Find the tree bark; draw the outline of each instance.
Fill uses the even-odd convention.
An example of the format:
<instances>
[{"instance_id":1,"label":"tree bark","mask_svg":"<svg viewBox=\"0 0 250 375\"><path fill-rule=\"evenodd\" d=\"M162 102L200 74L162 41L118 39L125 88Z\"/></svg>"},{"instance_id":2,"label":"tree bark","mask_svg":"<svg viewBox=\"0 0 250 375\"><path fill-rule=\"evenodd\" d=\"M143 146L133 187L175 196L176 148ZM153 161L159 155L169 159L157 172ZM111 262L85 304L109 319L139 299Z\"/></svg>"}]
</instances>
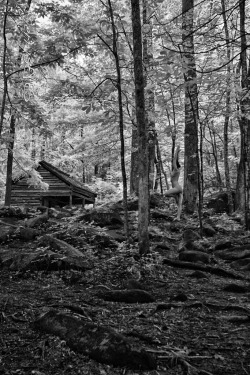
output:
<instances>
[{"instance_id":1,"label":"tree bark","mask_svg":"<svg viewBox=\"0 0 250 375\"><path fill-rule=\"evenodd\" d=\"M139 181L138 160L138 132L137 127L132 120L132 130L131 151L131 158L130 179L130 194L138 196L139 192Z\"/></svg>"},{"instance_id":2,"label":"tree bark","mask_svg":"<svg viewBox=\"0 0 250 375\"><path fill-rule=\"evenodd\" d=\"M127 199L127 181L125 163L125 154L124 131L124 122L123 109L122 90L121 73L120 64L117 46L117 42L119 35L116 30L114 19L113 9L112 7L111 0L108 0L110 16L112 29L113 45L112 51L114 56L117 76L116 84L118 97L119 113L119 120L120 140L121 150L120 148L121 165L123 184L123 196L124 218L124 227L127 239L129 238L128 218Z\"/></svg>"},{"instance_id":3,"label":"tree bark","mask_svg":"<svg viewBox=\"0 0 250 375\"><path fill-rule=\"evenodd\" d=\"M10 123L10 129L9 133L10 137L10 141L8 146L7 163L6 185L5 198L5 205L8 206L11 204L11 200L12 178L13 161L14 143L15 130L16 122L16 112L12 107L12 111ZM23 51L21 47L19 47L19 52L17 60L17 64L20 68ZM26 4L25 10L28 12L32 0L28 0ZM7 11L7 7L8 3L7 2L6 9L6 13ZM6 84L7 86L7 81Z\"/></svg>"},{"instance_id":4,"label":"tree bark","mask_svg":"<svg viewBox=\"0 0 250 375\"><path fill-rule=\"evenodd\" d=\"M148 0L142 0L143 12L143 58L144 74L145 96L145 119L147 128L148 136L148 149L149 171L149 191L152 191L154 187L155 171L156 138L155 125L155 105L154 88L153 65L153 42L152 27L153 29L152 20L150 17L150 9Z\"/></svg>"},{"instance_id":5,"label":"tree bark","mask_svg":"<svg viewBox=\"0 0 250 375\"><path fill-rule=\"evenodd\" d=\"M241 0L239 5L240 11L240 25L241 47L240 61L241 65L241 87L242 89L240 101L240 116L239 120L241 133L241 156L238 170L237 183L236 197L236 201L238 208L243 209L245 216L245 224L247 230L250 226L249 217L249 186L250 164L249 142L250 140L250 122L249 118L250 112L250 97L249 99L248 94L250 87L250 76L247 64L247 45L245 23L245 8L246 4L245 0Z\"/></svg>"},{"instance_id":6,"label":"tree bark","mask_svg":"<svg viewBox=\"0 0 250 375\"><path fill-rule=\"evenodd\" d=\"M132 16L133 39L134 51L134 65L135 87L136 114L138 131L138 149L139 171L139 196L138 219L138 236L139 252L141 256L149 252L149 237L148 233L149 213L148 168L148 155L147 130L145 120L145 110L144 87L143 67L142 50L141 24L140 15L140 5L139 0L131 0Z\"/></svg>"},{"instance_id":7,"label":"tree bark","mask_svg":"<svg viewBox=\"0 0 250 375\"><path fill-rule=\"evenodd\" d=\"M10 206L11 202L11 198L12 180L13 159L14 144L15 130L15 124L16 120L15 113L11 115L9 136L10 138L8 146L7 163L6 182L5 202L5 206Z\"/></svg>"},{"instance_id":8,"label":"tree bark","mask_svg":"<svg viewBox=\"0 0 250 375\"><path fill-rule=\"evenodd\" d=\"M6 59L7 45L6 32L6 28L8 13L8 8L9 0L6 0L6 4L4 17L3 24L3 51L2 62L3 82L3 86L2 103L1 107L0 124L0 140L3 127L5 108L6 104L7 90L7 85L6 66Z\"/></svg>"},{"instance_id":9,"label":"tree bark","mask_svg":"<svg viewBox=\"0 0 250 375\"><path fill-rule=\"evenodd\" d=\"M160 165L160 168L164 176L166 187L168 191L170 188L168 181L166 172L165 172L161 156L161 152L159 144L158 138L156 138L157 153L157 157Z\"/></svg>"},{"instance_id":10,"label":"tree bark","mask_svg":"<svg viewBox=\"0 0 250 375\"><path fill-rule=\"evenodd\" d=\"M183 22L182 26L183 32L182 36L183 44L183 60L185 84L185 149L184 172L184 202L185 208L188 213L193 213L197 207L198 187L199 183L198 176L199 172L198 151L198 101L197 78L194 53L193 26L193 12L194 0L182 0L182 6Z\"/></svg>"},{"instance_id":11,"label":"tree bark","mask_svg":"<svg viewBox=\"0 0 250 375\"><path fill-rule=\"evenodd\" d=\"M224 26L226 43L226 47L228 63L227 67L226 84L227 88L226 95L226 106L225 110L224 129L224 158L225 180L228 197L229 214L233 213L234 207L232 193L230 175L229 165L228 158L229 155L228 150L228 132L231 107L230 105L231 101L231 68L230 61L231 57L230 46L229 31L227 22L226 11L225 0L221 0L222 12Z\"/></svg>"},{"instance_id":12,"label":"tree bark","mask_svg":"<svg viewBox=\"0 0 250 375\"><path fill-rule=\"evenodd\" d=\"M213 122L210 127L209 123L208 126L211 141L212 149L212 154L214 158L216 174L217 184L217 188L218 186L221 191L222 189L222 181L218 164L218 156L216 142L215 132Z\"/></svg>"}]
</instances>

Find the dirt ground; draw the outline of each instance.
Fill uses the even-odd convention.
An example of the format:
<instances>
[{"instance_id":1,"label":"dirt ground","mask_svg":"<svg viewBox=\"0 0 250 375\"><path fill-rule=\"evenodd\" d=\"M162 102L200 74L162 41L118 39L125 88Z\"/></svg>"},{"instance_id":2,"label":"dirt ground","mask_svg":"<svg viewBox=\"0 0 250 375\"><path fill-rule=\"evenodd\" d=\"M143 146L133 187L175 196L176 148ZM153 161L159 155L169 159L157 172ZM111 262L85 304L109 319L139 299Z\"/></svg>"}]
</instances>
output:
<instances>
[{"instance_id":1,"label":"dirt ground","mask_svg":"<svg viewBox=\"0 0 250 375\"><path fill-rule=\"evenodd\" d=\"M92 267L85 271L71 270L50 271L42 270L21 272L4 268L0 269L0 374L67 375L81 374L98 375L126 374L175 375L183 374L244 375L250 374L250 278L249 271L236 273L242 276L242 280L234 280L229 277L216 276L206 271L204 276L191 269L173 267L163 263L164 258L175 259L181 239L183 229L192 219L182 219L182 223L170 224L163 217L151 221L151 252L146 257L138 258L136 242L127 246L121 241L116 248L90 245L84 246L84 252ZM83 354L70 349L65 341L53 335L34 330L32 324L39 315L51 309L54 309L72 314L86 321L109 327L126 336L134 345L144 349L157 359L157 369L149 371L132 370L96 362ZM98 292L108 290L124 289L130 279L140 279L140 284L156 301L149 303L135 303L111 302L103 300ZM44 233L53 233L57 231L64 231L64 239L83 252L83 243L77 244L75 237L71 237L72 229L66 220L52 220L39 228ZM16 236L0 246L2 250L35 251L38 246L37 240L22 241ZM238 228L236 232L219 231L212 237L205 238L209 252L218 241L246 237L248 233L239 234ZM244 292L234 291L225 291L224 287L233 283L246 287ZM228 263L220 259L215 265L232 271Z\"/></svg>"}]
</instances>

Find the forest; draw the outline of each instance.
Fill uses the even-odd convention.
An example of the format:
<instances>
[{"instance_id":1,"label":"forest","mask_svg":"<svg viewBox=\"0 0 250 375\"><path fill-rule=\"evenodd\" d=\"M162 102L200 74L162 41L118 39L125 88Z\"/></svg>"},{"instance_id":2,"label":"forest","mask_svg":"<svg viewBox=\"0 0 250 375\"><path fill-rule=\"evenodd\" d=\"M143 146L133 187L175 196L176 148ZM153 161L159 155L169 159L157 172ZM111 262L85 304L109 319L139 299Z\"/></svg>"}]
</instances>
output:
<instances>
[{"instance_id":1,"label":"forest","mask_svg":"<svg viewBox=\"0 0 250 375\"><path fill-rule=\"evenodd\" d=\"M0 325L0 373L7 375L107 374L192 375L237 375L250 374L249 306L250 286L250 57L249 49L250 33L249 0L0 0Z\"/></svg>"}]
</instances>

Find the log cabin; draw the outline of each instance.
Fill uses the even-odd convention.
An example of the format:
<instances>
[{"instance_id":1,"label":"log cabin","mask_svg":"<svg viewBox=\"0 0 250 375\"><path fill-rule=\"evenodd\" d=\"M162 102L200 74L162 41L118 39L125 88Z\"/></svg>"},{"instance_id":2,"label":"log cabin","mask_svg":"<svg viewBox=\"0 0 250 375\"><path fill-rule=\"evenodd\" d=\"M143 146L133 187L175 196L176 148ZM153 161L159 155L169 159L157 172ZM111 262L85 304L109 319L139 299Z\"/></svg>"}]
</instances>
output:
<instances>
[{"instance_id":1,"label":"log cabin","mask_svg":"<svg viewBox=\"0 0 250 375\"><path fill-rule=\"evenodd\" d=\"M29 185L27 181L29 177L24 177L12 182L12 188L11 205L24 205L36 207L42 205L48 207L71 205L75 205L80 204L84 206L86 204L94 204L97 194L88 188L83 184L77 181L61 170L46 161L40 161L36 170L42 178L42 181L48 184L48 190L43 190L39 188Z\"/></svg>"}]
</instances>

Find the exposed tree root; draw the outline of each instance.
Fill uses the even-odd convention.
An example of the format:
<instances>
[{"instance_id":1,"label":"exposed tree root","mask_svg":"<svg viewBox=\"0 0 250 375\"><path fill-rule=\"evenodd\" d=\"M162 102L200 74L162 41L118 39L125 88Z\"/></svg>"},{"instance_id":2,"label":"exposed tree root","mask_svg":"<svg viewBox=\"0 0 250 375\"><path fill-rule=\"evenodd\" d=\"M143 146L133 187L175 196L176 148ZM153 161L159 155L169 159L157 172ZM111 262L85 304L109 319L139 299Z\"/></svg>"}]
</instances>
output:
<instances>
[{"instance_id":1,"label":"exposed tree root","mask_svg":"<svg viewBox=\"0 0 250 375\"><path fill-rule=\"evenodd\" d=\"M175 260L164 258L162 263L173 267L189 269L198 270L209 273L224 277L226 277L234 279L246 280L250 280L250 279L241 275L237 274L234 272L228 271L219 267L215 267L207 265L197 264L194 263Z\"/></svg>"}]
</instances>

